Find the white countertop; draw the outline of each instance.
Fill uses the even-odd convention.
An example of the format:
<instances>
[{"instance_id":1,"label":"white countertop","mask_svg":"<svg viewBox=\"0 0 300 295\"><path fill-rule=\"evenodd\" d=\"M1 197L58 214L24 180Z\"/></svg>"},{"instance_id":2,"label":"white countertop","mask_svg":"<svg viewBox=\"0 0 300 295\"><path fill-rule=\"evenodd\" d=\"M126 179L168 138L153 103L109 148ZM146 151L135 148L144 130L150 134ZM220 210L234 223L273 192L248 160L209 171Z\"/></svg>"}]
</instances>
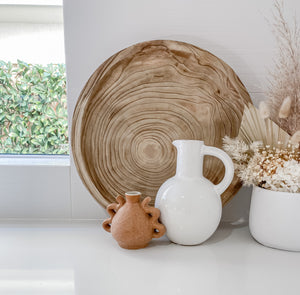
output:
<instances>
[{"instance_id":1,"label":"white countertop","mask_svg":"<svg viewBox=\"0 0 300 295\"><path fill-rule=\"evenodd\" d=\"M300 294L300 253L283 251L265 247L255 242L251 237L247 226L234 226L226 224L222 224L213 237L203 244L198 246L182 246L170 243L165 237L157 240L153 240L147 248L139 250L127 250L121 249L108 233L103 230L99 221L79 222L23 222L19 221L9 222L0 222L0 294L7 295L53 295L68 295L72 294L89 295L131 294L146 295L169 295L181 294L188 295L199 294L208 295L213 294L224 295L228 294L257 295L263 294L286 295Z\"/></svg>"}]
</instances>

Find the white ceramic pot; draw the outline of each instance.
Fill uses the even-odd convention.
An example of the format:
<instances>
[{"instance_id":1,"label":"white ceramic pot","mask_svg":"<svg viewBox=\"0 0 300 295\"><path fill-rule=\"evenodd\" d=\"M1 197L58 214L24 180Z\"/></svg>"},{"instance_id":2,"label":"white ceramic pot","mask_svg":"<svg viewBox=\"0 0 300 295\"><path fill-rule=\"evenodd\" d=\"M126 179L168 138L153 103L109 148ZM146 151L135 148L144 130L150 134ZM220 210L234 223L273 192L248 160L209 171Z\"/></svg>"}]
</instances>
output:
<instances>
[{"instance_id":1,"label":"white ceramic pot","mask_svg":"<svg viewBox=\"0 0 300 295\"><path fill-rule=\"evenodd\" d=\"M161 222L165 225L168 238L173 242L184 245L194 245L202 243L214 233L220 221L222 209L220 194L224 192L231 182L234 174L233 164L230 158L226 153L219 149L214 147L205 146L203 141L193 140L177 140L172 143L177 147L177 164L176 175L165 182L160 188L157 194L155 206L161 210ZM202 175L203 161L204 155L210 155L215 156L222 160L225 166L226 171L223 179L217 186L212 183Z\"/></svg>"},{"instance_id":2,"label":"white ceramic pot","mask_svg":"<svg viewBox=\"0 0 300 295\"><path fill-rule=\"evenodd\" d=\"M294 193L278 192L264 189L254 186L252 194L250 210L249 223L250 231L255 240L264 245L270 247L285 250L296 251L300 251L300 193Z\"/></svg>"}]
</instances>

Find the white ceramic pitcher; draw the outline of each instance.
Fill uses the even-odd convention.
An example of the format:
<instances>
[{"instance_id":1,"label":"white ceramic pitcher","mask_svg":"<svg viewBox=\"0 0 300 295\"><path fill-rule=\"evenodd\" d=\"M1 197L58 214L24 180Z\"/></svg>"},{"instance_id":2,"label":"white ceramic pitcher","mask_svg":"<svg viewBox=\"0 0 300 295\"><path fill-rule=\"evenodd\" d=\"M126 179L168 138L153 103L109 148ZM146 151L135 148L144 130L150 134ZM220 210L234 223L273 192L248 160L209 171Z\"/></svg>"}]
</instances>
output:
<instances>
[{"instance_id":1,"label":"white ceramic pitcher","mask_svg":"<svg viewBox=\"0 0 300 295\"><path fill-rule=\"evenodd\" d=\"M217 148L204 145L204 141L192 140L177 140L172 143L177 149L177 164L176 175L165 182L160 188L157 194L155 206L161 210L161 220L167 230L167 235L170 240L176 243L184 245L194 245L202 243L210 237L215 231L220 221L222 210L222 204L220 196L230 184L233 178L234 173L234 169L232 161L226 153ZM203 170L203 159L204 155L210 155L218 158L225 164L225 175L223 179L219 184L215 185L207 179L203 177L202 168Z\"/></svg>"}]
</instances>

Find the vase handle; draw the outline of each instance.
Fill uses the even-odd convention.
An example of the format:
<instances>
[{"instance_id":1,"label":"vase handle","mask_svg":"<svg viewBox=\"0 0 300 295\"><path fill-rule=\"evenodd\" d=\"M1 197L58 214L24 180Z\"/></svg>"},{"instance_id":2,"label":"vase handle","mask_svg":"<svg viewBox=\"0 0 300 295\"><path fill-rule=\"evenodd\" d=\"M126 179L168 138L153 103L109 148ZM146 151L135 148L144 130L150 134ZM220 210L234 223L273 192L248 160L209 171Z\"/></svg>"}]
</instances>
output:
<instances>
[{"instance_id":1,"label":"vase handle","mask_svg":"<svg viewBox=\"0 0 300 295\"><path fill-rule=\"evenodd\" d=\"M220 195L226 190L232 181L234 174L234 166L232 161L230 157L225 152L218 148L210 146L205 146L204 144L203 149L203 154L206 155L214 156L220 159L223 163L225 167L225 174L221 182L218 184L214 186L216 192Z\"/></svg>"},{"instance_id":2,"label":"vase handle","mask_svg":"<svg viewBox=\"0 0 300 295\"><path fill-rule=\"evenodd\" d=\"M111 217L107 219L102 223L102 227L108 232L111 232L111 224L114 217L118 210L124 205L125 201L123 197L122 196L118 196L116 199L118 203L113 203L107 206L107 211L110 216Z\"/></svg>"},{"instance_id":3,"label":"vase handle","mask_svg":"<svg viewBox=\"0 0 300 295\"><path fill-rule=\"evenodd\" d=\"M151 198L150 197L146 197L143 201L141 205L145 212L145 213L149 215L150 220L153 229L152 238L159 238L165 234L166 230L165 226L161 223L159 221L160 214L160 210L157 208L151 207L148 205L151 200Z\"/></svg>"}]
</instances>

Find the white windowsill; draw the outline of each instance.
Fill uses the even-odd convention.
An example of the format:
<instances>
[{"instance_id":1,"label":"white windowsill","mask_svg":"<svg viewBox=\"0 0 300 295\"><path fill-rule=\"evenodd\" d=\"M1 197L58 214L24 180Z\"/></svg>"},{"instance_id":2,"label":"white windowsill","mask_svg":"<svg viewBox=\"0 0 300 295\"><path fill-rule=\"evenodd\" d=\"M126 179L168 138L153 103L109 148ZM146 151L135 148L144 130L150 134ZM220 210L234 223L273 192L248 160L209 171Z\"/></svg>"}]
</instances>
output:
<instances>
[{"instance_id":1,"label":"white windowsill","mask_svg":"<svg viewBox=\"0 0 300 295\"><path fill-rule=\"evenodd\" d=\"M0 166L8 166L6 165L13 166L70 166L70 156L68 155L2 155L4 154L0 155Z\"/></svg>"}]
</instances>

